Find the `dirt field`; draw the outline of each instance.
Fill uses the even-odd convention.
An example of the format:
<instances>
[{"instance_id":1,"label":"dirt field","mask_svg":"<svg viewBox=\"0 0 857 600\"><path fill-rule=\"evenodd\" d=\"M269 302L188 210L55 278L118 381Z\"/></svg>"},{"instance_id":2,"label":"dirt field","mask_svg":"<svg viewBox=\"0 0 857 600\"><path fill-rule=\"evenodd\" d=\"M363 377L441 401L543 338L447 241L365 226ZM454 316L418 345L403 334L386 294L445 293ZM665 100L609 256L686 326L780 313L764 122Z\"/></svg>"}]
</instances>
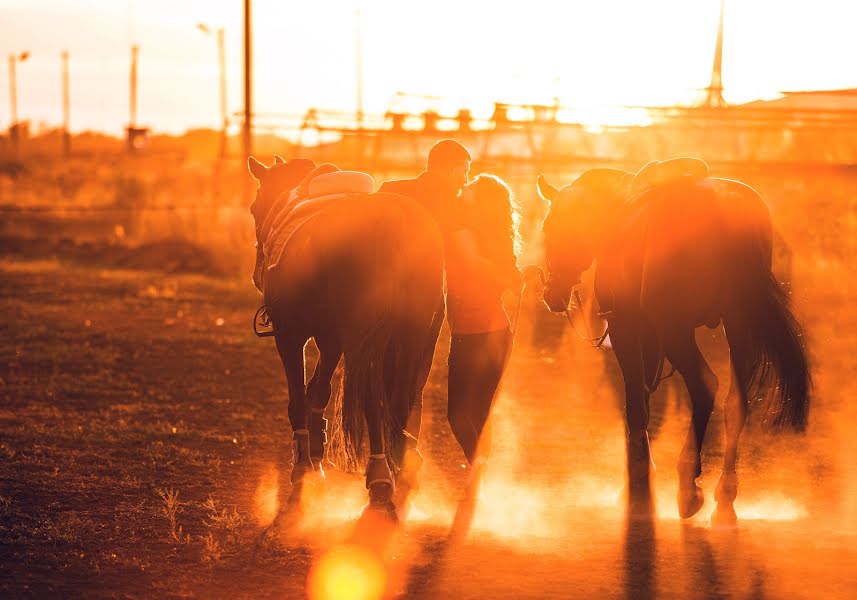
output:
<instances>
[{"instance_id":1,"label":"dirt field","mask_svg":"<svg viewBox=\"0 0 857 600\"><path fill-rule=\"evenodd\" d=\"M290 442L284 377L271 341L253 338L249 325L258 300L248 280L100 268L78 262L28 259L6 254L0 266L0 597L306 597L308 573L349 551L342 546L365 499L361 476L330 472L327 486L314 491L304 521L265 538L261 534L289 486ZM374 584L387 596L480 598L645 597L710 598L847 598L857 596L857 450L851 441L856 430L853 290L845 263L811 268L798 261L795 282L799 311L809 330L815 368L815 406L808 435L771 438L751 423L742 441L737 530L711 530L708 521L721 454L722 414L715 412L705 451L704 480L708 501L699 516L684 524L676 517L674 464L689 418L681 396L667 385L657 400L658 519L653 523L626 522L616 503L623 475L623 426L617 407L616 367L610 354L587 347L559 320L536 306L525 308L509 372L495 411L495 450L471 533L464 541L448 542L447 533L466 472L445 420L444 339L426 395L423 486L409 519L384 552L383 564L370 564L360 572L377 572ZM716 336L705 330L700 339L723 383L725 354Z\"/></svg>"}]
</instances>

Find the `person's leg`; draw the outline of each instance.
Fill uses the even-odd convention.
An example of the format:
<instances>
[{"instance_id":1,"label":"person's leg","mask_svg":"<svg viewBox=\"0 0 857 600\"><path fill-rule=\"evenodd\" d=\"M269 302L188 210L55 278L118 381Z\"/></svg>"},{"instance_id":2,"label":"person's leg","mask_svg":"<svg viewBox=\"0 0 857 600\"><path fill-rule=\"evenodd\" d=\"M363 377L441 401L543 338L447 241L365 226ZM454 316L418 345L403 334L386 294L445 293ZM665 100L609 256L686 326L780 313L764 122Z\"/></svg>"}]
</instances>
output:
<instances>
[{"instance_id":1,"label":"person's leg","mask_svg":"<svg viewBox=\"0 0 857 600\"><path fill-rule=\"evenodd\" d=\"M490 432L485 431L492 404L508 360L511 343L511 334L509 329L481 334L457 335L452 338L449 361L448 416L451 428L468 461L472 463L476 458L481 436L483 448L490 446Z\"/></svg>"},{"instance_id":2,"label":"person's leg","mask_svg":"<svg viewBox=\"0 0 857 600\"><path fill-rule=\"evenodd\" d=\"M450 345L448 387L448 419L451 429L467 460L471 462L476 452L479 436L472 417L472 408L473 398L480 386L478 376L481 371L480 364L483 359L480 350L484 348L484 334L473 334L459 335L453 334Z\"/></svg>"},{"instance_id":3,"label":"person's leg","mask_svg":"<svg viewBox=\"0 0 857 600\"><path fill-rule=\"evenodd\" d=\"M488 457L490 453L492 438L492 432L490 424L490 414L500 386L511 353L512 335L509 329L488 333L483 341L484 345L480 352L483 358L479 363L479 372L476 376L477 385L471 401L471 419L479 439L477 455Z\"/></svg>"}]
</instances>

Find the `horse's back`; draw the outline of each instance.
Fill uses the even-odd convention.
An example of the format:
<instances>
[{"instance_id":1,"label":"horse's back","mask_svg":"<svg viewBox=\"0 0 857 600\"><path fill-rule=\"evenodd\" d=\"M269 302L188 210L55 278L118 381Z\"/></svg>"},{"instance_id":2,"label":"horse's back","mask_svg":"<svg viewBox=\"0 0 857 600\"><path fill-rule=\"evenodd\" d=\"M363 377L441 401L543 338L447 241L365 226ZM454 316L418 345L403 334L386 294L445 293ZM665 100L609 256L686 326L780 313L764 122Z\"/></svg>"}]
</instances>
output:
<instances>
[{"instance_id":1,"label":"horse's back","mask_svg":"<svg viewBox=\"0 0 857 600\"><path fill-rule=\"evenodd\" d=\"M630 249L625 258L626 272L637 273L630 277L647 312L656 313L665 319L673 320L680 314L695 325L717 322L724 296L732 285L732 281L748 261L760 258L770 266L771 236L770 216L767 207L757 192L739 181L706 177L678 180L647 192L644 198L636 200L635 215L624 234Z\"/></svg>"},{"instance_id":2,"label":"horse's back","mask_svg":"<svg viewBox=\"0 0 857 600\"><path fill-rule=\"evenodd\" d=\"M762 236L766 238L769 244L773 236L770 211L768 206L757 191L750 186L738 181L728 179L712 178L711 184L716 193L719 209L732 236L739 235Z\"/></svg>"},{"instance_id":3,"label":"horse's back","mask_svg":"<svg viewBox=\"0 0 857 600\"><path fill-rule=\"evenodd\" d=\"M440 294L442 276L443 254L441 238L436 225L426 210L415 201L398 195L374 193L353 195L323 206L290 235L277 264L268 274L265 292L266 302L275 305L274 312L301 314L302 325L311 328L331 319L347 319L350 314L371 311L376 298L389 294L394 286L404 284L431 295L435 287Z\"/></svg>"}]
</instances>

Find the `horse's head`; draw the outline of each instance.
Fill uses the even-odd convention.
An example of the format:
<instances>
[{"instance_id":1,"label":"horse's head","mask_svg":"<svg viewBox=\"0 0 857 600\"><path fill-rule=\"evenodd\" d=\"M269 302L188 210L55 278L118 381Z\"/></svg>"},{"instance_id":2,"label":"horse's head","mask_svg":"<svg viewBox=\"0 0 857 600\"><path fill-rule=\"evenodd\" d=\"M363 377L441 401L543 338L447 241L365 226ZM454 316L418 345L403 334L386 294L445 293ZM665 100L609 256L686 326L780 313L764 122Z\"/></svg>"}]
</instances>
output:
<instances>
[{"instance_id":1,"label":"horse's head","mask_svg":"<svg viewBox=\"0 0 857 600\"><path fill-rule=\"evenodd\" d=\"M541 175L538 179L537 186L541 196L551 204L543 225L548 276L544 294L545 302L551 311L564 312L568 306L572 286L579 282L581 275L590 266L597 255L604 236L608 234L612 218L624 198L633 175L615 169L592 169L584 173L570 185L560 190L549 185Z\"/></svg>"},{"instance_id":2,"label":"horse's head","mask_svg":"<svg viewBox=\"0 0 857 600\"><path fill-rule=\"evenodd\" d=\"M249 208L255 220L257 254L253 277L254 284L262 292L262 281L261 277L264 261L262 226L272 209L281 202L285 194L298 185L315 166L313 161L306 159L297 159L285 160L275 155L275 163L270 167L266 166L251 156L248 160L248 168L259 184L255 199Z\"/></svg>"}]
</instances>

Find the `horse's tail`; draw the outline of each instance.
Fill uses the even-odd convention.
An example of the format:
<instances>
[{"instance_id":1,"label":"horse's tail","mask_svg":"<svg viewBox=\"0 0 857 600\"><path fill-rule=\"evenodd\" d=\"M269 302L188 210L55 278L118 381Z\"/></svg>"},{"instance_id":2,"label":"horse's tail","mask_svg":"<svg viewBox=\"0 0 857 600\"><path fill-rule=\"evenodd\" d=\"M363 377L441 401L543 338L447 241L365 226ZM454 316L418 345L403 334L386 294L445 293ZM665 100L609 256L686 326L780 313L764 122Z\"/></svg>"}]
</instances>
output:
<instances>
[{"instance_id":1,"label":"horse's tail","mask_svg":"<svg viewBox=\"0 0 857 600\"><path fill-rule=\"evenodd\" d=\"M420 239L420 224L403 219L389 253L381 253L374 276L384 281L378 288L385 291L375 300L374 320L354 348L346 350L344 375L337 402L342 414L333 413L340 432L334 431L331 447L334 456L349 470L356 470L363 461L363 432L366 409L371 403L379 406L385 450L391 466L396 469L403 447L403 436L410 409L419 392L420 372L425 345L431 329L431 321L442 286L442 248L439 237L432 223L427 240Z\"/></svg>"},{"instance_id":2,"label":"horse's tail","mask_svg":"<svg viewBox=\"0 0 857 600\"><path fill-rule=\"evenodd\" d=\"M779 430L788 425L799 431L805 429L809 411L811 379L802 329L790 307L789 298L757 249L758 261L749 269L746 261L741 272L743 281L731 309L724 320L726 332L729 339L732 364L746 390L748 399L755 397L766 387L774 383L775 387L769 390L766 421Z\"/></svg>"},{"instance_id":3,"label":"horse's tail","mask_svg":"<svg viewBox=\"0 0 857 600\"><path fill-rule=\"evenodd\" d=\"M386 438L387 422L386 413L390 403L384 386L383 371L386 357L392 338L392 324L380 317L376 322L372 324L364 337L356 346L345 354L343 378L335 409L334 426L340 430L334 432L332 448L336 453L335 462L341 461L345 470L358 470L364 459L363 443L364 423L367 403L380 403Z\"/></svg>"}]
</instances>

